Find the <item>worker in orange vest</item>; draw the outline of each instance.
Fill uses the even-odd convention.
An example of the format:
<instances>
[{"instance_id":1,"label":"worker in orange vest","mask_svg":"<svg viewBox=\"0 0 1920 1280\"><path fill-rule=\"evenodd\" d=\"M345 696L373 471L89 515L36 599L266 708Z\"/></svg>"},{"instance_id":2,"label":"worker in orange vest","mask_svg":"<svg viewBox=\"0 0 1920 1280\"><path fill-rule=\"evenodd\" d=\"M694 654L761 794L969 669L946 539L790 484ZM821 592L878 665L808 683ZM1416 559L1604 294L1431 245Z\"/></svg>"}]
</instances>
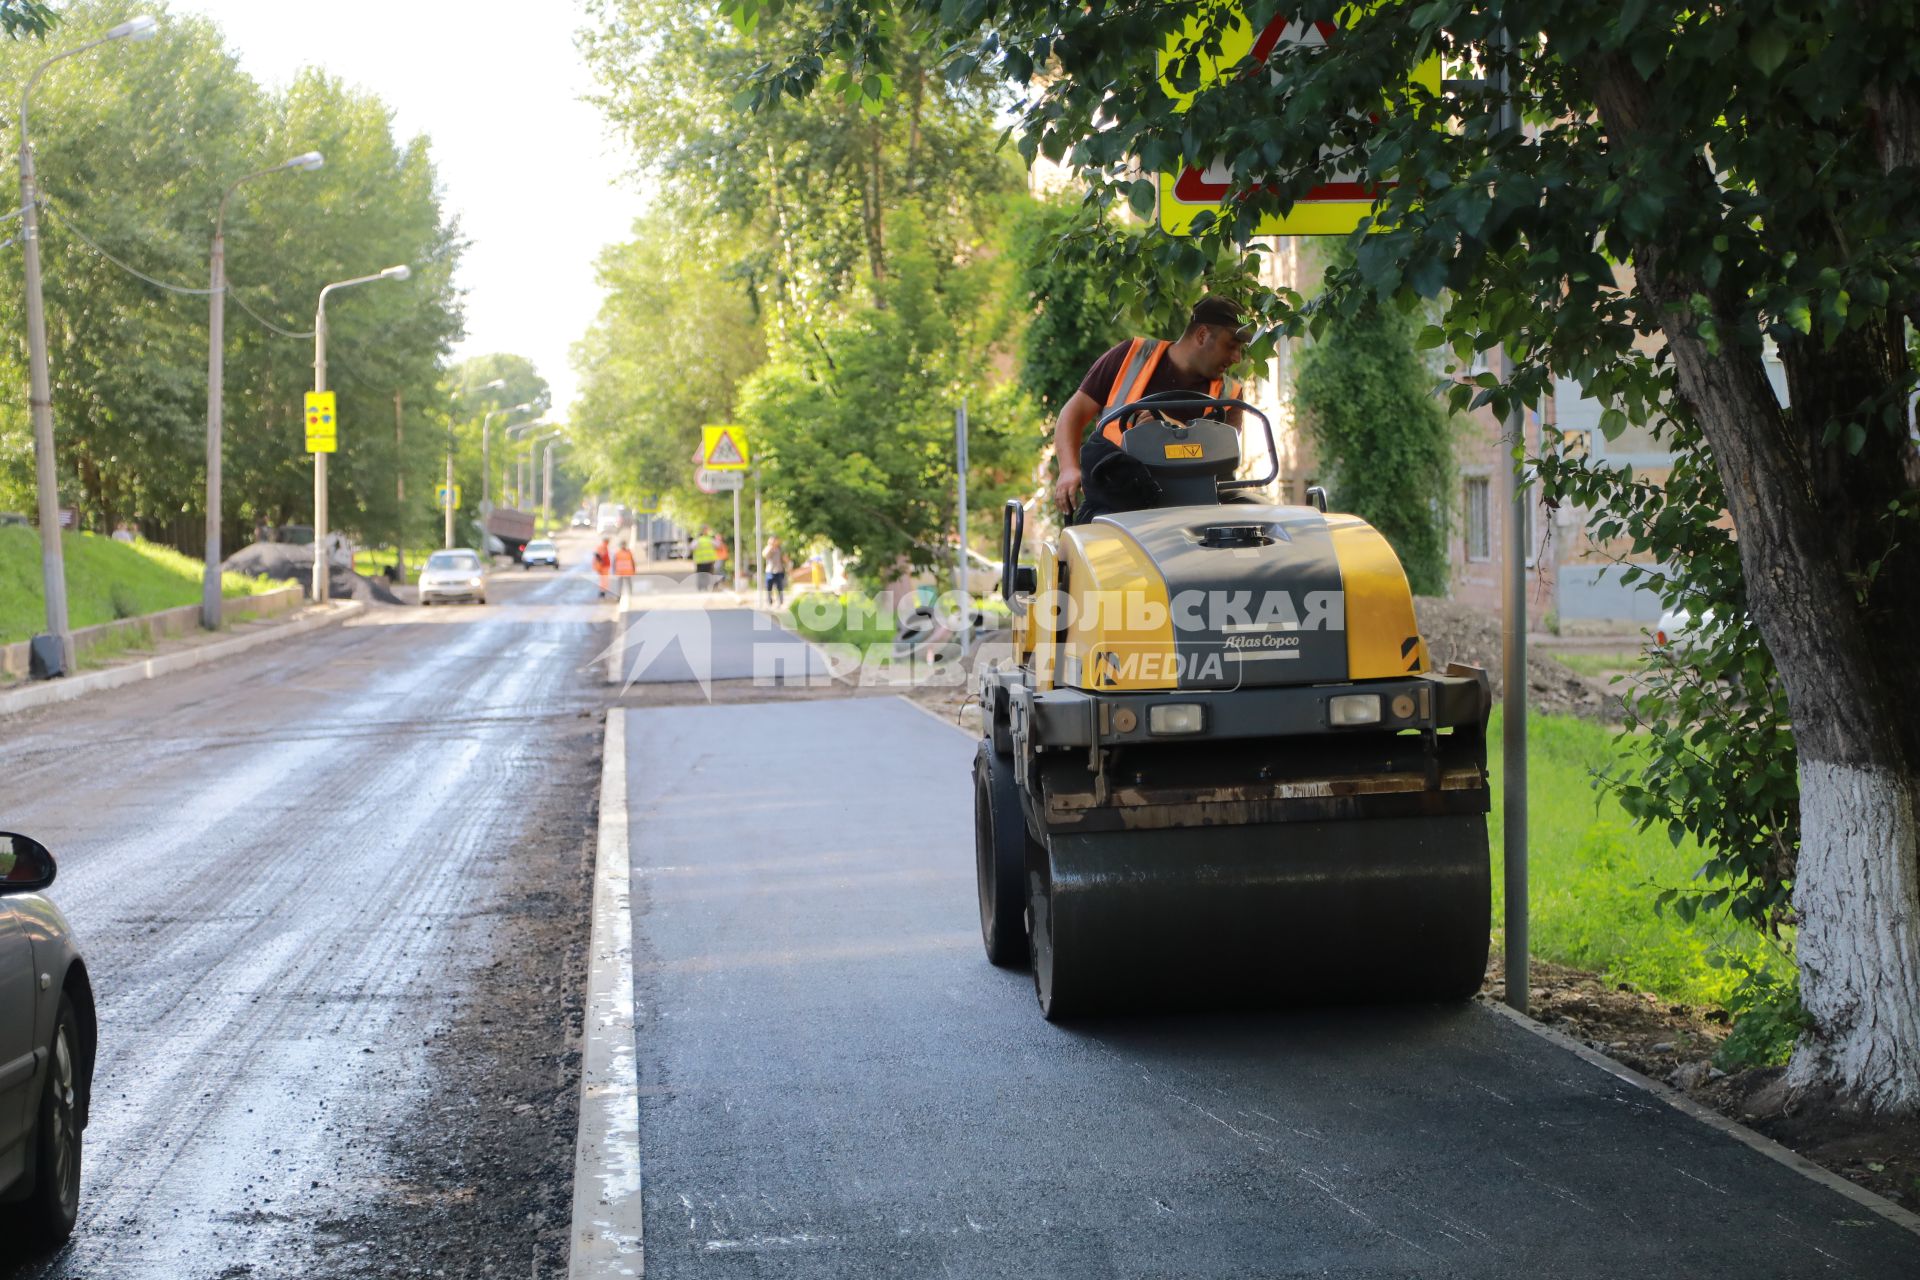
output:
<instances>
[{"instance_id":1,"label":"worker in orange vest","mask_svg":"<svg viewBox=\"0 0 1920 1280\"><path fill-rule=\"evenodd\" d=\"M612 558L609 543L604 537L593 553L593 565L597 576L600 595L604 597L610 594L610 585L609 576L612 565Z\"/></svg>"},{"instance_id":2,"label":"worker in orange vest","mask_svg":"<svg viewBox=\"0 0 1920 1280\"><path fill-rule=\"evenodd\" d=\"M623 581L631 578L636 570L636 561L629 544L623 541L613 556L613 568L614 576Z\"/></svg>"},{"instance_id":3,"label":"worker in orange vest","mask_svg":"<svg viewBox=\"0 0 1920 1280\"><path fill-rule=\"evenodd\" d=\"M1242 384L1226 375L1243 357L1250 335L1240 303L1210 294L1193 306L1187 328L1177 342L1138 337L1115 346L1097 359L1057 417L1054 438L1059 470L1054 489L1056 502L1079 523L1104 513L1138 508L1139 483L1146 473L1121 453L1122 433L1132 422L1116 419L1091 438L1085 438L1088 426L1108 410L1158 392L1176 391L1216 398L1239 398ZM1238 428L1241 411L1169 411L1182 420L1205 416L1222 417ZM1085 490L1085 501L1075 510L1076 491Z\"/></svg>"}]
</instances>

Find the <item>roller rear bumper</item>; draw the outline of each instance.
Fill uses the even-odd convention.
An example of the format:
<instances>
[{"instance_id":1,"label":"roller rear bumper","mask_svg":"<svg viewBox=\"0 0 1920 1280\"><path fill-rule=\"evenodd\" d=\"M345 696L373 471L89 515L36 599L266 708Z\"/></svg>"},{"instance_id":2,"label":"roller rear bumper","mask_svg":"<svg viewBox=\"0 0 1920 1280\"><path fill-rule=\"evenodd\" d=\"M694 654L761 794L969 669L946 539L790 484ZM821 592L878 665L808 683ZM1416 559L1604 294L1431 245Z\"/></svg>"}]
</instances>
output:
<instances>
[{"instance_id":1,"label":"roller rear bumper","mask_svg":"<svg viewBox=\"0 0 1920 1280\"><path fill-rule=\"evenodd\" d=\"M1132 744L1325 735L1337 737L1378 732L1485 725L1492 699L1484 672L1455 666L1444 673L1336 684L1135 693L1095 693L1072 687L1037 692L1020 684L1007 688L1014 736L1027 738L1034 748L1119 746ZM1329 709L1332 698L1353 694L1379 696L1383 717L1378 725L1348 727L1331 724ZM1203 727L1199 733L1160 736L1152 731L1149 712L1157 704L1199 705L1203 710ZM1407 713L1396 714L1396 703Z\"/></svg>"}]
</instances>

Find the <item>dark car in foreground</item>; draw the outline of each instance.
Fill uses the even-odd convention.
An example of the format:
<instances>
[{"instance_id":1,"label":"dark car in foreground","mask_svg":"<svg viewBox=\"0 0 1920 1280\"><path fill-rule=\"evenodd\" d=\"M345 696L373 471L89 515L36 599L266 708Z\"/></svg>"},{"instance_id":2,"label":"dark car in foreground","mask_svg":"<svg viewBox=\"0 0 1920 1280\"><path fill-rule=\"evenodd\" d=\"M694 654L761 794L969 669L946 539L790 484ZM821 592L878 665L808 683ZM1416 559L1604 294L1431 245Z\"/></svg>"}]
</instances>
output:
<instances>
[{"instance_id":1,"label":"dark car in foreground","mask_svg":"<svg viewBox=\"0 0 1920 1280\"><path fill-rule=\"evenodd\" d=\"M50 852L38 842L18 834L0 833L0 1238L44 1249L56 1246L71 1234L77 1217L81 1179L82 1132L87 1123L97 1032L91 985L73 932L58 908L41 892L54 881L56 866Z\"/></svg>"}]
</instances>

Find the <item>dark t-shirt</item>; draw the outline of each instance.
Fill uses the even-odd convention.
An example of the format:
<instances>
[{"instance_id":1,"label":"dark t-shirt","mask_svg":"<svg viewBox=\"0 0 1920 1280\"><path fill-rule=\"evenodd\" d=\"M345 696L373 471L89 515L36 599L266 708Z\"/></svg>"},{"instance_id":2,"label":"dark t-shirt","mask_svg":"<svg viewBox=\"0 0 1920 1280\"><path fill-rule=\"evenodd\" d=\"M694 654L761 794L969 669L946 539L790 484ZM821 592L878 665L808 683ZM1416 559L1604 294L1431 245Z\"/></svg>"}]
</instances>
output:
<instances>
[{"instance_id":1,"label":"dark t-shirt","mask_svg":"<svg viewBox=\"0 0 1920 1280\"><path fill-rule=\"evenodd\" d=\"M1093 363L1078 389L1094 400L1104 413L1115 379L1119 376L1131 344L1130 339L1115 346ZM1181 373L1169 355L1163 354L1149 379L1143 395L1167 391L1188 391L1205 393L1213 380L1208 378L1189 378Z\"/></svg>"},{"instance_id":2,"label":"dark t-shirt","mask_svg":"<svg viewBox=\"0 0 1920 1280\"><path fill-rule=\"evenodd\" d=\"M1120 450L1090 425L1081 445L1082 488L1087 499L1074 518L1078 523L1104 512L1133 509L1146 504L1125 491L1125 478L1114 484L1095 471L1099 464ZM1096 360L1078 388L1099 405L1095 421L1105 412L1115 379L1120 375L1132 342L1122 342ZM1169 391L1206 394L1213 380L1205 377L1191 378L1181 373L1168 353L1162 354L1140 396ZM1238 410L1227 416L1237 426ZM1219 416L1218 409L1209 411L1212 416ZM1190 412L1174 416L1197 416Z\"/></svg>"}]
</instances>

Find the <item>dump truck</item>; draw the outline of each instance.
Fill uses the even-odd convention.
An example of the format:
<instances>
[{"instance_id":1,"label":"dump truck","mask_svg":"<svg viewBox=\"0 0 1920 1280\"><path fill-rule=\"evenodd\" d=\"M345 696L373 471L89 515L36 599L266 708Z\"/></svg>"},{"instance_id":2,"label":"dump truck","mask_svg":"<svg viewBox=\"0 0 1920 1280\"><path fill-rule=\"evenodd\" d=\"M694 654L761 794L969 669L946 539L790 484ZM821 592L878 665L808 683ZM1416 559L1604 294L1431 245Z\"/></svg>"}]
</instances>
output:
<instances>
[{"instance_id":1,"label":"dump truck","mask_svg":"<svg viewBox=\"0 0 1920 1280\"><path fill-rule=\"evenodd\" d=\"M1112 463L1141 506L1065 527L1024 563L1025 508L1011 501L1004 513L1001 589L1013 612L1014 656L979 673L983 734L974 759L977 882L983 946L995 965L1030 965L1041 1010L1050 1021L1124 1008L1190 1008L1230 1002L1464 999L1479 989L1488 957L1490 918L1486 728L1492 702L1485 672L1465 667L1432 670L1402 566L1382 535L1360 518L1329 512L1318 488L1304 507L1249 500L1276 477L1239 479L1240 431L1197 414L1238 409L1272 441L1271 423L1251 403L1162 392L1109 410L1093 427L1129 422Z\"/></svg>"},{"instance_id":2,"label":"dump truck","mask_svg":"<svg viewBox=\"0 0 1920 1280\"><path fill-rule=\"evenodd\" d=\"M517 562L521 561L526 544L535 537L536 518L533 513L505 507L496 507L487 514L484 525L485 532L500 541L506 553Z\"/></svg>"}]
</instances>

